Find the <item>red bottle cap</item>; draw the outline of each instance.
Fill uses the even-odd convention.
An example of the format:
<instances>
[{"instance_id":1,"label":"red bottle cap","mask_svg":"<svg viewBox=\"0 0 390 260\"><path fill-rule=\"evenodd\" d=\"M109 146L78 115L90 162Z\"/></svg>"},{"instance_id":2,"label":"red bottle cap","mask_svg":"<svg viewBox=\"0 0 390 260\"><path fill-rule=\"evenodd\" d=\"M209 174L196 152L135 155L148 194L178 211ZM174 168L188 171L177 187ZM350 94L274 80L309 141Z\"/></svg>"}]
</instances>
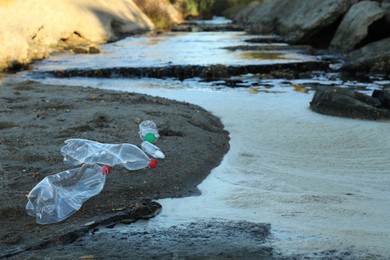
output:
<instances>
[{"instance_id":1,"label":"red bottle cap","mask_svg":"<svg viewBox=\"0 0 390 260\"><path fill-rule=\"evenodd\" d=\"M108 165L103 165L101 171L103 175L108 175L111 171L111 167Z\"/></svg>"},{"instance_id":2,"label":"red bottle cap","mask_svg":"<svg viewBox=\"0 0 390 260\"><path fill-rule=\"evenodd\" d=\"M156 168L157 164L157 160L155 159L151 159L150 161L149 168Z\"/></svg>"}]
</instances>

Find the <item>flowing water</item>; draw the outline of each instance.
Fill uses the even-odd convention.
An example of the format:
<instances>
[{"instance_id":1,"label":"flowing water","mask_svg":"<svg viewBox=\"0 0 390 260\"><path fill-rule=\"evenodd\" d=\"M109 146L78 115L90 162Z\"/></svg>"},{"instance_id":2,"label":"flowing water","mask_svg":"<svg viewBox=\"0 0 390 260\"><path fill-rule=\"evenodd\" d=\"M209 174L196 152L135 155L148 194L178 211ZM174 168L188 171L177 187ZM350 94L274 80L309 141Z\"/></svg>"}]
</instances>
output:
<instances>
[{"instance_id":1,"label":"flowing water","mask_svg":"<svg viewBox=\"0 0 390 260\"><path fill-rule=\"evenodd\" d=\"M23 78L32 78L48 83L90 86L101 88L143 93L193 103L201 106L220 117L231 137L231 149L217 168L198 186L203 195L179 199L164 199L159 201L163 206L163 212L153 219L129 226L128 228L144 230L161 228L199 220L224 219L268 223L272 224L272 238L270 244L285 255L312 255L329 250L351 250L358 258L377 253L384 258L390 255L390 152L389 122L368 121L327 116L312 112L308 107L314 92L310 85L336 85L359 89L367 93L389 82L373 78L371 82L347 81L339 78L337 72L330 74L315 72L305 79L266 79L249 74L234 78L243 84L231 89L223 82L205 82L197 78L180 81L175 79L129 78L118 77L105 79L83 78L56 79L49 76L35 73L53 69L81 68L85 69L115 67L159 67L174 64L206 65L215 64L233 65L282 63L316 61L318 57L287 48L251 53L225 48L240 45L289 46L282 43L244 43L245 39L253 37L242 32L179 32L153 36L132 37L104 46L102 55L73 55L59 54L36 64L34 70L18 77Z\"/></svg>"}]
</instances>

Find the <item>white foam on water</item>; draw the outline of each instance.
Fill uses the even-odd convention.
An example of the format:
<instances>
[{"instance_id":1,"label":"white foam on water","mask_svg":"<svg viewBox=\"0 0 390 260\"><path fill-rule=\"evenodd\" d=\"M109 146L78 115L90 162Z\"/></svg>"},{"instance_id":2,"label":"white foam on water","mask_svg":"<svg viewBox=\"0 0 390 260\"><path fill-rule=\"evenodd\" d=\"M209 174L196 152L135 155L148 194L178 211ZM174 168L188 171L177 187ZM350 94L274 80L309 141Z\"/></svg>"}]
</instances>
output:
<instances>
[{"instance_id":1,"label":"white foam on water","mask_svg":"<svg viewBox=\"0 0 390 260\"><path fill-rule=\"evenodd\" d=\"M220 117L230 134L230 142L231 148L219 166L199 185L202 195L195 197L176 199L165 199L158 201L164 206L161 214L138 227L142 228L175 225L182 222L209 219L244 220L258 222L271 223L274 237L272 245L286 254L301 254L350 248L386 256L390 255L389 239L390 235L390 144L389 123L332 117L318 114L311 111L308 106L313 95L290 91L277 94L273 93L230 90L218 91L202 88L190 88L182 89L171 81L169 86L160 81L156 84L135 81L90 79L86 85L78 79L76 83L95 87L142 93L193 103L201 106Z\"/></svg>"},{"instance_id":2,"label":"white foam on water","mask_svg":"<svg viewBox=\"0 0 390 260\"><path fill-rule=\"evenodd\" d=\"M243 219L250 221L271 223L278 238L274 243L279 247L295 253L304 251L311 252L350 246L375 253L380 252L386 255L390 255L388 244L390 232L390 207L389 196L390 174L390 136L388 123L346 119L319 115L310 111L308 106L312 96L295 93L278 95L268 94L257 95L222 93L214 93L206 97L192 93L190 98L186 100L201 105L221 117L231 136L231 149L222 162L199 187L203 196L177 200L173 199L161 200L165 216L174 215L184 219L196 217Z\"/></svg>"}]
</instances>

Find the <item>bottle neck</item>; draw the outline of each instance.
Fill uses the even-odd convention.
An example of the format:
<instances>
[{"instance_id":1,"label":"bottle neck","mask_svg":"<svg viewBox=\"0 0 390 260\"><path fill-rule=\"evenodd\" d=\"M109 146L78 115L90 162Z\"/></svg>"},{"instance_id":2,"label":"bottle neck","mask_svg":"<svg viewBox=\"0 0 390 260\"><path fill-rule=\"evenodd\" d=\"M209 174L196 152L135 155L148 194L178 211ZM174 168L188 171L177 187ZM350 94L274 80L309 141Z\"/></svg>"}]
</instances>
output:
<instances>
[{"instance_id":1,"label":"bottle neck","mask_svg":"<svg viewBox=\"0 0 390 260\"><path fill-rule=\"evenodd\" d=\"M149 168L156 168L157 164L157 160L155 159L151 159L149 164Z\"/></svg>"},{"instance_id":2,"label":"bottle neck","mask_svg":"<svg viewBox=\"0 0 390 260\"><path fill-rule=\"evenodd\" d=\"M102 175L103 175L107 176L111 171L111 167L108 165L104 165L101 167L101 171Z\"/></svg>"}]
</instances>

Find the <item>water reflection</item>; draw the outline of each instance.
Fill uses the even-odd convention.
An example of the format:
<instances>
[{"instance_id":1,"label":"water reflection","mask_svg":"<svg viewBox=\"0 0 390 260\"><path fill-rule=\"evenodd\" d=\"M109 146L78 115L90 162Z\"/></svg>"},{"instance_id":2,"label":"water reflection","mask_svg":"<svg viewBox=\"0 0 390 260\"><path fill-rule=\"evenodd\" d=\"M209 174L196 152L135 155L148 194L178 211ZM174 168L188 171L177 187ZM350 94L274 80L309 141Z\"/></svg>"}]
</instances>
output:
<instances>
[{"instance_id":1,"label":"water reflection","mask_svg":"<svg viewBox=\"0 0 390 260\"><path fill-rule=\"evenodd\" d=\"M243 52L240 54L244 59L255 60L253 59L268 60L278 60L276 61L285 60L292 60L292 58L286 57L288 56L284 53L274 52L263 52L257 51L259 52L250 51L252 52Z\"/></svg>"},{"instance_id":2,"label":"water reflection","mask_svg":"<svg viewBox=\"0 0 390 260\"><path fill-rule=\"evenodd\" d=\"M154 67L172 65L213 65L217 64L232 65L249 65L287 63L314 61L318 60L315 56L296 51L290 51L282 53L276 52L265 52L261 50L239 50L235 51L229 50L229 47L240 46L244 40L250 37L242 32L198 32L194 33L182 32L175 32L162 35L149 35L127 38L123 40L105 45L101 48L103 55L78 55L76 59L75 56L70 54L66 55L62 54L53 55L51 59L38 62L34 65L35 69L39 71L56 69L61 70L77 68L80 69L98 69L114 67ZM264 45L265 44L247 43L248 46Z\"/></svg>"}]
</instances>

